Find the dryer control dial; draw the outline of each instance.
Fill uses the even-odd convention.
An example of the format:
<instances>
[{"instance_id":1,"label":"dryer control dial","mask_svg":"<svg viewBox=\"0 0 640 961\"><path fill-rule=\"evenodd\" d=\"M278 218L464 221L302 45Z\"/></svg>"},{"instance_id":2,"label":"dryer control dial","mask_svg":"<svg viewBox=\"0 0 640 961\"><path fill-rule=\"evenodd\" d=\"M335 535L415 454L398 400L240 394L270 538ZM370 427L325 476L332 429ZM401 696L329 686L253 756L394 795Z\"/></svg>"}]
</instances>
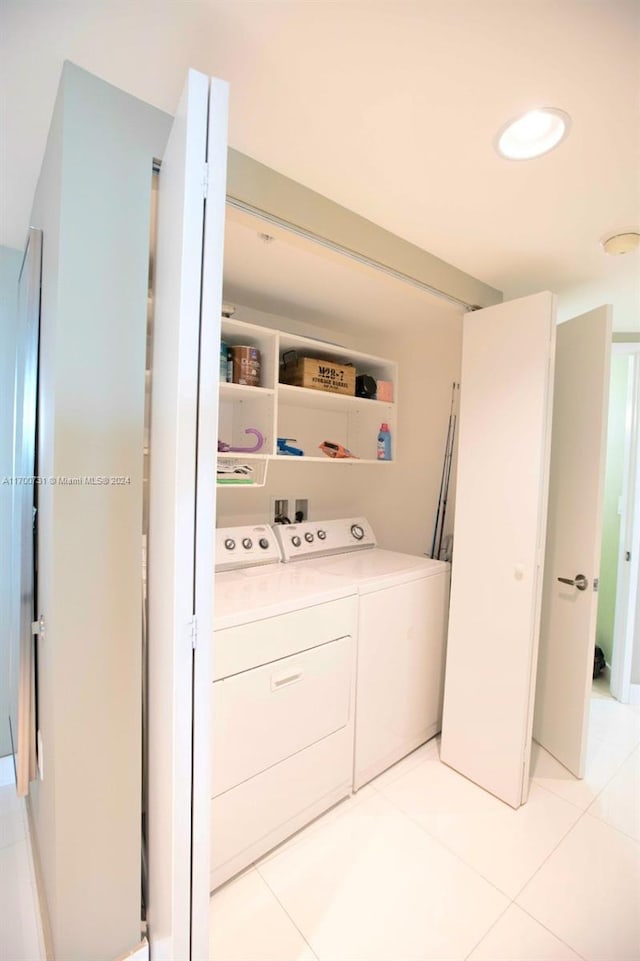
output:
<instances>
[{"instance_id":1,"label":"dryer control dial","mask_svg":"<svg viewBox=\"0 0 640 961\"><path fill-rule=\"evenodd\" d=\"M308 543L312 543L314 539L314 535L310 532L306 532L304 536L305 541Z\"/></svg>"},{"instance_id":2,"label":"dryer control dial","mask_svg":"<svg viewBox=\"0 0 640 961\"><path fill-rule=\"evenodd\" d=\"M267 538L262 537L261 539L260 537L259 544L260 548L264 550L268 549L269 545L269 540L268 542Z\"/></svg>"},{"instance_id":3,"label":"dryer control dial","mask_svg":"<svg viewBox=\"0 0 640 961\"><path fill-rule=\"evenodd\" d=\"M326 539L327 535L325 530L321 529L320 528L317 532L317 536L319 540L323 541Z\"/></svg>"},{"instance_id":4,"label":"dryer control dial","mask_svg":"<svg viewBox=\"0 0 640 961\"><path fill-rule=\"evenodd\" d=\"M246 538L243 538L242 543L243 547L247 550L251 549L253 545L252 539L248 537L244 537Z\"/></svg>"},{"instance_id":5,"label":"dryer control dial","mask_svg":"<svg viewBox=\"0 0 640 961\"><path fill-rule=\"evenodd\" d=\"M291 537L291 542L294 547L299 547L301 544L301 540L299 536L295 535Z\"/></svg>"},{"instance_id":6,"label":"dryer control dial","mask_svg":"<svg viewBox=\"0 0 640 961\"><path fill-rule=\"evenodd\" d=\"M357 524L353 524L350 529L352 535L356 540L360 541L364 538L365 532L361 525Z\"/></svg>"},{"instance_id":7,"label":"dryer control dial","mask_svg":"<svg viewBox=\"0 0 640 961\"><path fill-rule=\"evenodd\" d=\"M235 549L236 545L236 543L234 539L230 538L226 538L224 542L224 546L226 549L231 551Z\"/></svg>"}]
</instances>

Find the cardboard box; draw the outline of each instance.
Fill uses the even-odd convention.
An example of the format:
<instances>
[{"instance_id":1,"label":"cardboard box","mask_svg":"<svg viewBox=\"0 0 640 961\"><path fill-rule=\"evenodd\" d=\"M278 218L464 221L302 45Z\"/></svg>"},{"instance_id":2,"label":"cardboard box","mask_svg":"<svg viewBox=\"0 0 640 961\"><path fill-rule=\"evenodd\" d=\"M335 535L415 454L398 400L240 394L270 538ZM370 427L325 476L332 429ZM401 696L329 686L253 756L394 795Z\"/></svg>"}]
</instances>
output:
<instances>
[{"instance_id":1,"label":"cardboard box","mask_svg":"<svg viewBox=\"0 0 640 961\"><path fill-rule=\"evenodd\" d=\"M393 382L389 381L377 380L377 390L376 399L379 401L390 402L392 403L394 399L393 388Z\"/></svg>"},{"instance_id":2,"label":"cardboard box","mask_svg":"<svg viewBox=\"0 0 640 961\"><path fill-rule=\"evenodd\" d=\"M356 371L355 366L342 365L330 360L306 357L302 357L285 364L280 370L280 381L285 384L336 393L346 396L354 396Z\"/></svg>"}]
</instances>

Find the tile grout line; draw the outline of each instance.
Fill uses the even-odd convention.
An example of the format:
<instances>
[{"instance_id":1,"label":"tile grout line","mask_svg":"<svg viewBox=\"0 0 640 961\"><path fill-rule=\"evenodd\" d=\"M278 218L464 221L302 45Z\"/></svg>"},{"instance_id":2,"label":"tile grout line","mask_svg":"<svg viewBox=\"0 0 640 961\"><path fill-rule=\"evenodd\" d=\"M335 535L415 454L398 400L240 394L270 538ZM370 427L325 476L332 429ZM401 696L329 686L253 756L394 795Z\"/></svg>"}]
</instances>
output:
<instances>
[{"instance_id":1,"label":"tile grout line","mask_svg":"<svg viewBox=\"0 0 640 961\"><path fill-rule=\"evenodd\" d=\"M567 829L550 853L517 892L513 898L497 886L495 882L488 878L474 866L470 864L459 854L422 824L415 819L390 798L382 792L378 792L382 797L413 824L424 832L429 837L457 859L468 869L472 871L495 889L503 896L511 900L511 903L515 903L515 899L530 882L548 859L576 825L585 812L575 805L571 805L581 812L576 820ZM438 763L443 763L440 759L438 755ZM414 769L406 774L412 773Z\"/></svg>"},{"instance_id":2,"label":"tile grout line","mask_svg":"<svg viewBox=\"0 0 640 961\"><path fill-rule=\"evenodd\" d=\"M557 797L578 808L585 814L590 806L591 807L618 774L623 766L628 762L630 758L640 747L640 740L623 759L615 770L596 793L585 809L563 795L554 791L552 787L546 785L540 782L550 779L542 778L532 775L530 779L538 786ZM600 738L596 735L592 736L606 744L606 739ZM585 779L575 778L579 781Z\"/></svg>"},{"instance_id":3,"label":"tile grout line","mask_svg":"<svg viewBox=\"0 0 640 961\"><path fill-rule=\"evenodd\" d=\"M583 813L592 820L613 830L619 834L624 838L631 841L640 848L640 839L620 829L609 821L590 813L588 809Z\"/></svg>"},{"instance_id":4,"label":"tile grout line","mask_svg":"<svg viewBox=\"0 0 640 961\"><path fill-rule=\"evenodd\" d=\"M346 796L321 813L311 821L301 827L291 835L283 839L280 843L252 862L251 866L255 867L262 863L267 863L285 851L296 846L304 839L305 832L311 832L322 828L320 821L328 815L332 814L332 820L343 817L352 808L366 801L366 797L358 797L357 793Z\"/></svg>"},{"instance_id":5,"label":"tile grout line","mask_svg":"<svg viewBox=\"0 0 640 961\"><path fill-rule=\"evenodd\" d=\"M580 961L588 961L581 955L575 949L539 920L532 915L520 905L516 903L514 899L505 909L474 947L470 953L466 956L465 961L469 959L473 953L482 943L496 926L500 920L504 917L511 907L515 907L524 913L553 937L573 952Z\"/></svg>"},{"instance_id":6,"label":"tile grout line","mask_svg":"<svg viewBox=\"0 0 640 961\"><path fill-rule=\"evenodd\" d=\"M556 799L561 800L570 805L583 814L587 809L574 801L568 799L563 795L555 791L550 787L544 784L536 777L531 778L532 783ZM588 806L594 802L590 801Z\"/></svg>"},{"instance_id":7,"label":"tile grout line","mask_svg":"<svg viewBox=\"0 0 640 961\"><path fill-rule=\"evenodd\" d=\"M634 753L640 749L640 741L639 741L624 758L616 770L606 782L601 789L596 795L588 807L589 807L597 800L604 791L618 775L623 766L626 765ZM587 808L584 813L588 810Z\"/></svg>"},{"instance_id":8,"label":"tile grout line","mask_svg":"<svg viewBox=\"0 0 640 961\"><path fill-rule=\"evenodd\" d=\"M460 854L451 848L441 839L435 835L427 828L399 806L396 802L389 798L381 792L379 792L381 797L394 808L396 812L404 816L411 824L419 829L425 834L442 849L452 856L458 861L468 870L472 872L488 884L503 897L510 899L510 895L506 893L497 886L495 882L488 878L474 866L469 864Z\"/></svg>"},{"instance_id":9,"label":"tile grout line","mask_svg":"<svg viewBox=\"0 0 640 961\"><path fill-rule=\"evenodd\" d=\"M515 907L523 912L558 941L566 946L570 950L582 961L587 961L584 957L578 953L575 949L539 920L532 915L514 900L509 904L469 953L466 957L465 961L469 959L473 953L482 943L488 936L490 932L494 929L500 920L504 917L511 907Z\"/></svg>"},{"instance_id":10,"label":"tile grout line","mask_svg":"<svg viewBox=\"0 0 640 961\"><path fill-rule=\"evenodd\" d=\"M465 957L466 961L513 905L523 911L550 934L573 952L582 961L586 960L572 946L568 944L554 932L518 904L515 899L539 871L547 859L533 873L513 898L500 889L497 885L468 863L459 855L422 825L414 820L410 815L382 793L377 791L380 796L413 825L417 827L444 850L455 858L465 867L491 886L501 895L506 898L508 902L495 920L483 934ZM322 961L291 916L286 908L259 869L259 861L253 866L275 899L318 961ZM576 821L567 830L549 856L553 853L579 821L586 811L582 813Z\"/></svg>"},{"instance_id":11,"label":"tile grout line","mask_svg":"<svg viewBox=\"0 0 640 961\"><path fill-rule=\"evenodd\" d=\"M274 898L295 929L297 930L300 936L311 952L316 961L321 961L318 955L286 908L282 903L277 894L270 885L267 880L262 874L257 863L253 865L260 878Z\"/></svg>"},{"instance_id":12,"label":"tile grout line","mask_svg":"<svg viewBox=\"0 0 640 961\"><path fill-rule=\"evenodd\" d=\"M506 905L504 909L496 919L473 947L469 953L465 957L465 961L467 961L498 923L505 915L514 902L511 902Z\"/></svg>"},{"instance_id":13,"label":"tile grout line","mask_svg":"<svg viewBox=\"0 0 640 961\"><path fill-rule=\"evenodd\" d=\"M553 848L538 867L517 892L514 898L514 903L524 890L533 880L542 869L564 841L565 841L571 832L574 831L587 812L583 810L580 815L561 837Z\"/></svg>"},{"instance_id":14,"label":"tile grout line","mask_svg":"<svg viewBox=\"0 0 640 961\"><path fill-rule=\"evenodd\" d=\"M553 849L519 891L514 898L512 903L522 910L537 923L568 947L580 958L585 961L584 956L579 953L574 946L567 942L528 910L516 900L533 880L548 861L566 839L570 833L576 829L582 819L587 816L594 820L598 821L600 820L588 814L588 810L583 810L580 816L563 836ZM617 830L611 825L605 823L607 822L601 822L613 830ZM626 838L623 832L618 831L617 833Z\"/></svg>"},{"instance_id":15,"label":"tile grout line","mask_svg":"<svg viewBox=\"0 0 640 961\"><path fill-rule=\"evenodd\" d=\"M582 961L588 961L584 956L577 951L575 947L574 947L553 931L545 924L533 915L525 908L521 905L514 902L512 902L530 918L545 930L568 948Z\"/></svg>"}]
</instances>

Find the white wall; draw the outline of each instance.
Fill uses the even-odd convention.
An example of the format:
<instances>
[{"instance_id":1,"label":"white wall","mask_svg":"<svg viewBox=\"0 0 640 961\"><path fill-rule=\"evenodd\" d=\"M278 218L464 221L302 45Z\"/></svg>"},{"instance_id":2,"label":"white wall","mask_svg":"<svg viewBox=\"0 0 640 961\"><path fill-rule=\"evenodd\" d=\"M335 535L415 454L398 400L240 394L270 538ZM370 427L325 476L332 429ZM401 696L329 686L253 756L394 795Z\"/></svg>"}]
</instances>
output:
<instances>
[{"instance_id":1,"label":"white wall","mask_svg":"<svg viewBox=\"0 0 640 961\"><path fill-rule=\"evenodd\" d=\"M166 115L71 65L65 64L32 213L32 224L44 230L40 374L40 473L46 477L122 476L131 480L123 485L41 486L39 529L39 609L46 619L46 637L39 641L39 703L45 778L31 784L31 805L55 956L66 961L109 961L135 946L140 935L141 712L141 556L144 381L152 157L161 155L171 121Z\"/></svg>"},{"instance_id":2,"label":"white wall","mask_svg":"<svg viewBox=\"0 0 640 961\"><path fill-rule=\"evenodd\" d=\"M10 543L11 505L13 489L9 483L4 483L13 475L13 424L14 378L17 326L17 283L23 252L0 246L0 573L0 672L0 757L11 753L11 746L9 722L10 680L9 662L10 658L9 632L10 616L10 583L7 574L10 569Z\"/></svg>"},{"instance_id":3,"label":"white wall","mask_svg":"<svg viewBox=\"0 0 640 961\"><path fill-rule=\"evenodd\" d=\"M255 490L219 488L217 525L221 527L245 523L270 523L273 498L286 495L309 498L311 520L362 514L368 517L382 547L421 555L431 549L449 415L452 383L459 380L462 342L462 312L425 294L425 313L423 327L417 333L397 334L391 325L388 334L374 334L365 328L357 338L245 308L237 307L234 318L341 343L348 347L396 360L399 365L398 403L397 462L383 467L375 465L305 463L293 458L270 463L266 487ZM446 528L452 530L454 477L452 477Z\"/></svg>"}]
</instances>

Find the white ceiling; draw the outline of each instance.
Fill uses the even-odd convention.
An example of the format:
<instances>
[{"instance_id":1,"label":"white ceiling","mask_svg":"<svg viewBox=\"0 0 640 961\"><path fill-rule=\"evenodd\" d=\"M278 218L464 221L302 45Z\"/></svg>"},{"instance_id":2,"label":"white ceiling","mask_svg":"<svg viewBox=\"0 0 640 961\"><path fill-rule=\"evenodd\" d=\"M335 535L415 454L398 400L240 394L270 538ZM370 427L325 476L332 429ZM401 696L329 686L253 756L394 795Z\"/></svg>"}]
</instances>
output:
<instances>
[{"instance_id":1,"label":"white ceiling","mask_svg":"<svg viewBox=\"0 0 640 961\"><path fill-rule=\"evenodd\" d=\"M66 58L172 113L189 66L226 78L231 84L230 145L426 249L513 297L548 288L560 294L560 319L605 302L614 303L614 329L640 332L640 252L613 259L602 254L597 241L607 233L640 225L640 0L215 0L167 2L163 0L2 0L0 7L0 199L0 244L22 247L62 62ZM498 159L491 142L502 123L534 105L566 109L574 121L568 141L545 157L523 164Z\"/></svg>"}]
</instances>

